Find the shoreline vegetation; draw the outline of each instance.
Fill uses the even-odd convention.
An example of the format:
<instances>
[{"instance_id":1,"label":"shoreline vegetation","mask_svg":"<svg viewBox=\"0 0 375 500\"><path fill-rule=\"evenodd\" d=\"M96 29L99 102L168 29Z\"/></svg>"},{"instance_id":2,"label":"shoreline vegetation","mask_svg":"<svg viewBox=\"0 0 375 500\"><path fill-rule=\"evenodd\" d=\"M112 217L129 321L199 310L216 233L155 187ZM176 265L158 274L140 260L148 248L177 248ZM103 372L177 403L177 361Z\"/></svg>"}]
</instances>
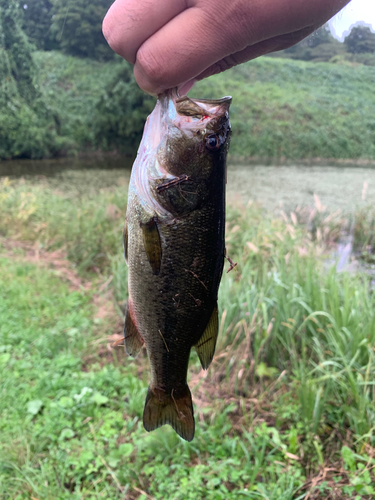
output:
<instances>
[{"instance_id":1,"label":"shoreline vegetation","mask_svg":"<svg viewBox=\"0 0 375 500\"><path fill-rule=\"evenodd\" d=\"M231 145L231 155L236 156L250 156L293 159L315 157L370 159L375 160L375 131L373 119L375 115L375 97L372 84L375 79L375 67L359 65L355 71L350 67L327 63L314 63L281 59L261 58L227 72L197 83L191 94L203 98L230 92L233 96L233 104L231 108L231 121L234 132ZM125 88L116 90L117 79L124 78L121 67L127 67L127 63L117 62L102 63L100 68L90 69L85 59L85 68L78 68L84 61L57 53L37 53L42 83L47 86L57 108L65 107L84 138L78 146L95 142L89 137L95 132L97 138L114 132L109 127L121 127L121 123L113 123L113 119L106 116L101 129L97 126L94 132L88 122L95 119L95 100L100 100L110 107L100 107L99 112L103 115L107 112L123 116L128 110L124 103L130 98ZM112 139L101 139L102 146L113 147ZM147 98L147 113L152 110L154 102L153 98ZM129 92L135 91L131 75L126 75L129 80ZM136 126L139 139L143 126L142 122ZM63 97L60 90L65 88L67 92ZM51 81L51 69L56 80ZM109 106L108 99L113 99L113 105ZM92 81L96 81L96 87L92 87ZM79 77L84 74L84 81Z\"/></svg>"},{"instance_id":2,"label":"shoreline vegetation","mask_svg":"<svg viewBox=\"0 0 375 500\"><path fill-rule=\"evenodd\" d=\"M309 62L279 58L263 57L196 84L191 94L202 98L232 93L231 121L234 132L230 149L233 160L250 158L312 161L316 158L328 158L343 161L375 161L375 96L373 90L375 67L352 63L348 66L343 64ZM41 90L49 114L54 117L52 127L59 143L52 154L45 150L42 141L38 145L32 144L32 133L38 134L31 123L28 132L28 142L19 143L16 150L0 153L1 158L36 158L97 154L101 151L134 156L142 133L145 118L153 108L155 100L138 90L128 64L115 57L113 61L101 62L75 57L52 51L33 53Z\"/></svg>"},{"instance_id":3,"label":"shoreline vegetation","mask_svg":"<svg viewBox=\"0 0 375 500\"><path fill-rule=\"evenodd\" d=\"M103 188L85 171L67 175L64 182L42 177L33 181L0 179L0 363L2 375L0 382L0 497L19 499L26 497L72 499L154 498L235 500L240 499L289 500L316 499L366 500L375 496L374 380L375 376L375 301L373 274L375 236L373 207L357 213L354 228L351 220L325 210L319 203L314 209L300 209L275 217L256 204L228 208L226 235L227 254L239 265L228 274L224 273L219 293L220 331L215 361L207 372L201 371L198 358L192 353L190 379L197 422L197 435L192 443L182 442L168 426L149 434L144 431L141 421L149 367L144 353L134 360L126 356L121 345L124 311L127 295L127 269L122 255L121 234L126 203L123 186L117 182ZM350 234L358 271L340 271L334 255L343 234ZM361 271L365 264L371 272Z\"/></svg>"},{"instance_id":4,"label":"shoreline vegetation","mask_svg":"<svg viewBox=\"0 0 375 500\"><path fill-rule=\"evenodd\" d=\"M53 175L57 172L63 172L67 170L95 170L99 169L108 170L116 169L130 172L133 164L135 160L135 156L122 154L117 151L106 151L99 150L95 151L85 151L77 152L71 156L65 156L52 158L34 159L21 158L4 160L0 159L0 177L8 177L16 179L25 176L30 180L32 176L45 175ZM250 156L235 156L229 153L228 158L228 166L271 167L318 167L333 168L340 167L344 168L375 169L375 159L356 158L322 158L318 157L289 159L284 157L279 158Z\"/></svg>"},{"instance_id":5,"label":"shoreline vegetation","mask_svg":"<svg viewBox=\"0 0 375 500\"><path fill-rule=\"evenodd\" d=\"M131 167L136 157L135 155L126 155L116 150L109 151L97 150L91 151L80 151L76 152L70 156L64 156L45 158L38 158L32 159L28 158L0 159L0 175L2 175L1 168L5 169L8 164L11 173L12 164L22 166L27 170L27 165L37 164L41 165L49 163L52 165L60 163L68 164L69 160L78 169L87 169L91 168L90 164L102 163L104 169L107 163L123 161L127 168ZM228 158L228 164L235 165L288 166L295 166L299 165L304 166L341 166L371 168L375 168L375 159L361 158L331 158L318 157L300 158L272 157L250 156L236 155L229 153ZM13 174L7 173L8 176Z\"/></svg>"}]
</instances>

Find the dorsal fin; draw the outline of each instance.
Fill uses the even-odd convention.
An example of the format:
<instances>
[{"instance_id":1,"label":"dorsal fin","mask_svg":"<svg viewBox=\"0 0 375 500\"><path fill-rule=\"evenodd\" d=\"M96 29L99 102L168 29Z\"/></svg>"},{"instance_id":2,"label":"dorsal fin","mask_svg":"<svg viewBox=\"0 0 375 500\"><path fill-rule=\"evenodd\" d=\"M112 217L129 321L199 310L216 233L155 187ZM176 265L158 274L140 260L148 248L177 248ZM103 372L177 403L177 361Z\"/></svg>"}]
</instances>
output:
<instances>
[{"instance_id":1,"label":"dorsal fin","mask_svg":"<svg viewBox=\"0 0 375 500\"><path fill-rule=\"evenodd\" d=\"M125 262L128 263L128 224L126 220L125 221L123 232L123 244L124 252Z\"/></svg>"}]
</instances>

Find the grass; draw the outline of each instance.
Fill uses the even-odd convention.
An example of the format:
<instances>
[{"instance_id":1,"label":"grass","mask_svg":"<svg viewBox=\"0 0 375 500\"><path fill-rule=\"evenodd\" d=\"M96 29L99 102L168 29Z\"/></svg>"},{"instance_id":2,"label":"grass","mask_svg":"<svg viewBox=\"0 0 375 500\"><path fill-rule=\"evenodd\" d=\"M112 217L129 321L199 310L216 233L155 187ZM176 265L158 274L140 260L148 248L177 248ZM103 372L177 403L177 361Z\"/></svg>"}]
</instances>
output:
<instances>
[{"instance_id":1,"label":"grass","mask_svg":"<svg viewBox=\"0 0 375 500\"><path fill-rule=\"evenodd\" d=\"M349 67L327 63L311 63L281 59L273 59L264 57L251 61L232 70L199 83L191 94L200 97L212 97L213 92L224 95L230 93L233 97L233 104L231 108L231 119L232 127L235 132L231 146L231 154L235 156L249 156L287 158L373 158L375 153L374 144L374 122L373 117L375 102L371 88L375 73L375 67ZM366 105L360 103L366 98Z\"/></svg>"},{"instance_id":2,"label":"grass","mask_svg":"<svg viewBox=\"0 0 375 500\"><path fill-rule=\"evenodd\" d=\"M85 183L86 193L80 183L79 174L72 173L72 177L77 184L74 188L64 192L41 184L30 188L28 184L14 186L12 182L6 179L2 181L0 198L2 207L2 215L0 223L0 235L30 241L37 241L40 248L51 250L58 248L64 248L67 252L68 256L81 271L86 271L105 268L109 261L109 256L118 250L123 223L122 215L126 210L126 196L124 196L124 187L120 186L110 191L103 189L99 194L94 188L88 189Z\"/></svg>"},{"instance_id":3,"label":"grass","mask_svg":"<svg viewBox=\"0 0 375 500\"><path fill-rule=\"evenodd\" d=\"M144 355L135 360L125 357L121 348L107 347L121 336L121 310L126 299L126 273L121 246L121 229L126 201L123 187L117 184L103 188L89 181L77 183L76 175L92 176L92 172L71 174L70 183L56 185L44 178L38 182L2 180L0 187L0 371L0 497L12 499L112 499L119 498L224 499L370 499L375 495L374 378L375 299L371 279L366 273L348 274L327 263L327 252L332 250L342 223L317 212L310 227L301 223L305 217L303 210L275 219L256 206L229 207L227 225L227 253L239 265L223 278L218 299L221 318L219 343L215 359L208 372L201 373L196 355L192 355L189 381L194 398L197 427L196 438L190 443L184 442L167 426L147 435L140 423L149 373ZM366 246L372 241L371 219L356 218L366 229Z\"/></svg>"},{"instance_id":4,"label":"grass","mask_svg":"<svg viewBox=\"0 0 375 500\"><path fill-rule=\"evenodd\" d=\"M318 157L322 158L375 159L375 99L373 89L375 67L357 64L352 66L329 63L316 63L264 57L247 63L198 83L191 93L191 96L212 98L230 94L234 97L231 109L231 122L235 133L232 138L230 154L233 160L248 157L295 159ZM119 59L106 63L76 58L56 52L39 52L34 55L39 68L42 86L51 108L57 110L61 117L59 125L61 134L73 143L76 150L97 149L94 142L92 125L95 120L95 106L103 90L114 77L121 65Z\"/></svg>"}]
</instances>

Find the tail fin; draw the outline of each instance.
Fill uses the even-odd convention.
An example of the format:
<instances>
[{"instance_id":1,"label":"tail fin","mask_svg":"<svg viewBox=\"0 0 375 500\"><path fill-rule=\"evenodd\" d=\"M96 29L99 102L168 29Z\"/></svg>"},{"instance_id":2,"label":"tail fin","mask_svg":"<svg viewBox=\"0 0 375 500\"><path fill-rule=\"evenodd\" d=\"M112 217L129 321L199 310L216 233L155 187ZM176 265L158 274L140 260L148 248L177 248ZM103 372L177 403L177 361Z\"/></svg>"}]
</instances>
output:
<instances>
[{"instance_id":1,"label":"tail fin","mask_svg":"<svg viewBox=\"0 0 375 500\"><path fill-rule=\"evenodd\" d=\"M185 386L174 389L169 394L161 389L150 386L147 394L143 417L143 423L146 430L151 431L165 424L169 424L182 438L188 441L192 440L194 436L195 426L191 394L187 383Z\"/></svg>"}]
</instances>

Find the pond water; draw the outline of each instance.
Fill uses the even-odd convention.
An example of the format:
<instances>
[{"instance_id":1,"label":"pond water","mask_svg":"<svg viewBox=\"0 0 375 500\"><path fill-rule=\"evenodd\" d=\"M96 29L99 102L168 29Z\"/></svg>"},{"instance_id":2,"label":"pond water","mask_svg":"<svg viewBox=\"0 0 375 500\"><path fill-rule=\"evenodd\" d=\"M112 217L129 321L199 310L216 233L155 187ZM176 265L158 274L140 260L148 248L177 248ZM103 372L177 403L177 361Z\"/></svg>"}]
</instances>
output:
<instances>
[{"instance_id":1,"label":"pond water","mask_svg":"<svg viewBox=\"0 0 375 500\"><path fill-rule=\"evenodd\" d=\"M339 209L346 213L354 211L356 207L366 206L375 202L375 168L332 166L305 166L301 165L287 166L238 165L228 167L228 201L230 202L235 193L245 202L250 199L261 203L271 210L281 206L285 210L291 210L298 206L315 206L316 200L314 194L318 196L321 203L331 211Z\"/></svg>"},{"instance_id":2,"label":"pond water","mask_svg":"<svg viewBox=\"0 0 375 500\"><path fill-rule=\"evenodd\" d=\"M375 166L347 166L330 164L309 166L300 164L290 165L275 165L249 164L237 165L229 163L228 168L227 198L229 203L255 201L260 203L270 210L281 208L291 210L298 206L315 206L315 193L321 202L329 211L339 209L348 214L358 207L375 203ZM65 184L74 185L83 189L105 187L121 184L126 188L130 175L132 159L107 158L64 159L35 161L29 160L0 162L0 176L25 177L36 181L47 178L49 183L61 188Z\"/></svg>"}]
</instances>

